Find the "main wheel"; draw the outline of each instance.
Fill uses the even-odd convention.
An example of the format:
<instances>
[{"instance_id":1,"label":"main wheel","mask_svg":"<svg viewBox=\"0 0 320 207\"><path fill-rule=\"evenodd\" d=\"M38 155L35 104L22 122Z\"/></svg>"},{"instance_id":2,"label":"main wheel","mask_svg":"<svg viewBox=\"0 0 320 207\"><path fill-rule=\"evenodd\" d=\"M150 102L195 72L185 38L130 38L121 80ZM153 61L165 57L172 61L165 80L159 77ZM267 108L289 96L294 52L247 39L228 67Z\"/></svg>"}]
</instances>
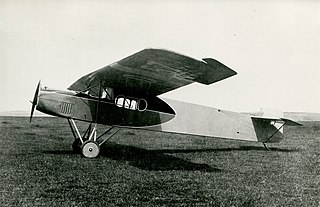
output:
<instances>
[{"instance_id":1,"label":"main wheel","mask_svg":"<svg viewBox=\"0 0 320 207\"><path fill-rule=\"evenodd\" d=\"M84 142L81 147L81 151L83 156L89 158L94 158L98 156L100 151L100 148L97 142L91 140L87 140L89 141Z\"/></svg>"},{"instance_id":2,"label":"main wheel","mask_svg":"<svg viewBox=\"0 0 320 207\"><path fill-rule=\"evenodd\" d=\"M76 153L80 153L81 151L81 144L82 144L80 139L79 138L75 140L72 145L73 151Z\"/></svg>"}]
</instances>

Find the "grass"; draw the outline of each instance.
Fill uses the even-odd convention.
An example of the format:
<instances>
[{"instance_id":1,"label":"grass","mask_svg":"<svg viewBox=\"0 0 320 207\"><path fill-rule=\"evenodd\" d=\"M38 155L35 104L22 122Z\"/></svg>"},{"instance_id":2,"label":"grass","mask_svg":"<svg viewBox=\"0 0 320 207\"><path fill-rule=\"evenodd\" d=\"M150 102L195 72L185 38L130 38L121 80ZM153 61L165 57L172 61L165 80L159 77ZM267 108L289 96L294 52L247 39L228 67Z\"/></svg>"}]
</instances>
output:
<instances>
[{"instance_id":1,"label":"grass","mask_svg":"<svg viewBox=\"0 0 320 207\"><path fill-rule=\"evenodd\" d=\"M320 152L320 122L305 122L303 127L286 127L286 136L283 142L276 144L270 145L272 151L266 151L260 143L247 142L154 132L123 129L110 140L102 146L100 156L94 159L87 159L72 152L71 146L73 138L66 120L55 118L35 118L32 123L28 123L28 118L16 117L0 117L0 139L1 143L0 160L0 206L320 206ZM84 129L85 125L80 123L80 128ZM99 129L105 128L101 125Z\"/></svg>"}]
</instances>

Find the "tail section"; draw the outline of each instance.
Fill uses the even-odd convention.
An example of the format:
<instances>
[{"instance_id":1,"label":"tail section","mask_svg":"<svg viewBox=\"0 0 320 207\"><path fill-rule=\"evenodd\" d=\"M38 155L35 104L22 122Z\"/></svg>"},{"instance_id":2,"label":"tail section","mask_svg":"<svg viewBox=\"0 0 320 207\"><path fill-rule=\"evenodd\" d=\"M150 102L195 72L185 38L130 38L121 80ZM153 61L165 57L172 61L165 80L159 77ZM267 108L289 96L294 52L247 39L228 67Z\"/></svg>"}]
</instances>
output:
<instances>
[{"instance_id":1,"label":"tail section","mask_svg":"<svg viewBox=\"0 0 320 207\"><path fill-rule=\"evenodd\" d=\"M283 137L283 131L282 129L284 125L301 125L293 121L283 118L283 114L284 113L272 110L267 110L263 113L248 114L242 113L238 113L219 109L210 107L193 104L169 99L163 99L169 106L175 110L176 116L171 120L156 126L147 127L144 129L166 132L211 137L260 142L264 143L273 142L279 142Z\"/></svg>"},{"instance_id":2,"label":"tail section","mask_svg":"<svg viewBox=\"0 0 320 207\"><path fill-rule=\"evenodd\" d=\"M283 138L283 128L285 125L290 126L300 126L301 124L291 120L287 119L284 118L283 112L275 110L269 109L267 109L263 111L263 115L261 116L253 116L252 119L254 127L258 140L259 141L265 143L273 143L280 142Z\"/></svg>"},{"instance_id":3,"label":"tail section","mask_svg":"<svg viewBox=\"0 0 320 207\"><path fill-rule=\"evenodd\" d=\"M282 118L284 117L284 113L282 111L271 109L264 109L263 112L263 118L270 119L277 119ZM284 126L282 122L272 121L271 122L270 124L274 126L281 135L279 134L279 138L281 136L281 140L283 137L283 126Z\"/></svg>"}]
</instances>

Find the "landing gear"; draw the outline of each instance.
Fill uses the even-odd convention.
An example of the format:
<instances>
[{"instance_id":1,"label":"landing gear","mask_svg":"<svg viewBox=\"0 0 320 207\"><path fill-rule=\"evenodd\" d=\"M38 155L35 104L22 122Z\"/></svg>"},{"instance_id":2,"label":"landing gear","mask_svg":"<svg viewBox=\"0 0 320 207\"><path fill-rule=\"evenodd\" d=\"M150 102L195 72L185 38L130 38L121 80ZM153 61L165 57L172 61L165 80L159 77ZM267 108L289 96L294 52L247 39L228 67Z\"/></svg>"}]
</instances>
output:
<instances>
[{"instance_id":1,"label":"landing gear","mask_svg":"<svg viewBox=\"0 0 320 207\"><path fill-rule=\"evenodd\" d=\"M81 145L81 152L84 157L90 158L94 158L98 156L100 151L100 148L98 143L94 141L89 140L85 142Z\"/></svg>"},{"instance_id":2,"label":"landing gear","mask_svg":"<svg viewBox=\"0 0 320 207\"><path fill-rule=\"evenodd\" d=\"M80 153L81 151L81 146L82 144L80 139L78 138L76 139L75 139L72 145L73 151L76 153Z\"/></svg>"},{"instance_id":3,"label":"landing gear","mask_svg":"<svg viewBox=\"0 0 320 207\"><path fill-rule=\"evenodd\" d=\"M262 142L266 150L271 151L271 149L267 146L265 142Z\"/></svg>"},{"instance_id":4,"label":"landing gear","mask_svg":"<svg viewBox=\"0 0 320 207\"><path fill-rule=\"evenodd\" d=\"M111 127L99 136L97 138L97 126L96 122L92 127L92 123L89 125L86 131L82 137L73 119L68 119L69 124L75 140L72 145L73 151L76 153L81 153L84 157L89 158L94 158L98 156L100 152L100 146L118 132L120 130L112 126L113 127ZM108 135L105 139L101 138L108 133L110 132L112 133ZM112 132L111 131L114 129L116 129Z\"/></svg>"}]
</instances>

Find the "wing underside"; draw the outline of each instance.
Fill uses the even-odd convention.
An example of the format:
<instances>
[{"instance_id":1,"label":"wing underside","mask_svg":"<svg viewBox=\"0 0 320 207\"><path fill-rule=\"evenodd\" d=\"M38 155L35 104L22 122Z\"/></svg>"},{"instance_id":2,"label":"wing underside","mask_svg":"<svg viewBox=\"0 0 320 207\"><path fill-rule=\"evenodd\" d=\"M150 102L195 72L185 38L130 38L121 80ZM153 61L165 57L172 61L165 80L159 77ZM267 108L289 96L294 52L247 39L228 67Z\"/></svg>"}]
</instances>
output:
<instances>
[{"instance_id":1,"label":"wing underside","mask_svg":"<svg viewBox=\"0 0 320 207\"><path fill-rule=\"evenodd\" d=\"M201 61L182 55L170 51L158 49L145 49L119 61L84 76L70 86L68 89L75 91L84 91L89 88L101 83L105 86L113 88L122 91L129 91L133 93L136 93L152 95L159 95L164 93L189 84L195 82L206 84L210 84L227 78L236 74L237 73L216 60L209 58L205 58Z\"/></svg>"}]
</instances>

